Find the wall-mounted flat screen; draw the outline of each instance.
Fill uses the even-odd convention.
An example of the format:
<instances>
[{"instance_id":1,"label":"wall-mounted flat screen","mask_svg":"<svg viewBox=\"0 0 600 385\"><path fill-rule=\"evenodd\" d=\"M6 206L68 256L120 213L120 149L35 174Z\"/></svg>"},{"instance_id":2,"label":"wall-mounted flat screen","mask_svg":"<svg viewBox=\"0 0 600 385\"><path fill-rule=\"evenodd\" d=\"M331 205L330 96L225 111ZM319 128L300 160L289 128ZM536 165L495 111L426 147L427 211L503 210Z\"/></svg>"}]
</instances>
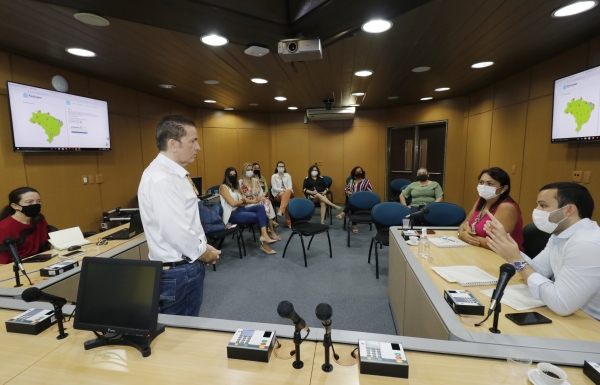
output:
<instances>
[{"instance_id":1,"label":"wall-mounted flat screen","mask_svg":"<svg viewBox=\"0 0 600 385\"><path fill-rule=\"evenodd\" d=\"M600 141L600 121L599 117L600 101L600 66L555 80L551 141L555 143L569 141Z\"/></svg>"},{"instance_id":2,"label":"wall-mounted flat screen","mask_svg":"<svg viewBox=\"0 0 600 385\"><path fill-rule=\"evenodd\" d=\"M14 152L67 152L90 151L110 151L110 138L107 102L103 101L21 84L7 81L7 86L12 129Z\"/></svg>"}]
</instances>

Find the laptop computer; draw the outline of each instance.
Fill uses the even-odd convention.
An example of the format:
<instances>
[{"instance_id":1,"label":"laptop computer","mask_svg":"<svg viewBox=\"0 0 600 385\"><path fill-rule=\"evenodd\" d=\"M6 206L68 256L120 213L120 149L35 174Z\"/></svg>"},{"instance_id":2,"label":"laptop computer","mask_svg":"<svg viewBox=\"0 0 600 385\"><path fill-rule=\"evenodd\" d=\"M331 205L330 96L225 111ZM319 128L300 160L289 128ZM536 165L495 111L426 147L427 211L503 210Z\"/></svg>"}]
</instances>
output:
<instances>
[{"instance_id":1,"label":"laptop computer","mask_svg":"<svg viewBox=\"0 0 600 385\"><path fill-rule=\"evenodd\" d=\"M126 228L107 236L103 237L104 239L109 240L123 240L131 238L144 232L143 226L141 221L141 217L139 211L137 211L131 215L131 218L129 228Z\"/></svg>"}]
</instances>

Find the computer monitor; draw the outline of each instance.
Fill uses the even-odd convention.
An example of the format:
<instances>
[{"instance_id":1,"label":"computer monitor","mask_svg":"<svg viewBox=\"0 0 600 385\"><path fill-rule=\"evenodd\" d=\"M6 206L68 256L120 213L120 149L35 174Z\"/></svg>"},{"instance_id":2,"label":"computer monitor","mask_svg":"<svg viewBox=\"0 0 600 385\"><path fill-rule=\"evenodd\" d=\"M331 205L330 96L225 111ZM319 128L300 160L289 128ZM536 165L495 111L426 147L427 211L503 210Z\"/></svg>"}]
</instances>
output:
<instances>
[{"instance_id":1,"label":"computer monitor","mask_svg":"<svg viewBox=\"0 0 600 385\"><path fill-rule=\"evenodd\" d=\"M201 176L199 177L195 177L191 178L192 181L196 187L197 190L200 195L204 194L203 193L202 186L202 178Z\"/></svg>"},{"instance_id":2,"label":"computer monitor","mask_svg":"<svg viewBox=\"0 0 600 385\"><path fill-rule=\"evenodd\" d=\"M160 294L160 286L162 271L162 263L158 261L149 261L85 257L82 262L74 324L74 329L88 330L104 334L100 337L86 342L84 346L86 350L103 345L124 344L133 346L139 349L144 357L150 354L150 341L164 330L164 326L157 323Z\"/></svg>"}]
</instances>

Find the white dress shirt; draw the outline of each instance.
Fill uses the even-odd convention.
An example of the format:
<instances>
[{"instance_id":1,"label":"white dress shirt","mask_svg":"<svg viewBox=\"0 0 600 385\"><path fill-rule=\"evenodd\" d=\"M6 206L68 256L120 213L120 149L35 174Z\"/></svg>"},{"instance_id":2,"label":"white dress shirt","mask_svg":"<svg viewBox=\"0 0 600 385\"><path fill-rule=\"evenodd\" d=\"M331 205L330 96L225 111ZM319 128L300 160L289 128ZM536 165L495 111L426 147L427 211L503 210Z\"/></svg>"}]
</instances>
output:
<instances>
[{"instance_id":1,"label":"white dress shirt","mask_svg":"<svg viewBox=\"0 0 600 385\"><path fill-rule=\"evenodd\" d=\"M291 176L287 173L283 173L283 178L277 173L272 175L271 182L272 193L274 197L275 196L289 188L293 192Z\"/></svg>"},{"instance_id":2,"label":"white dress shirt","mask_svg":"<svg viewBox=\"0 0 600 385\"><path fill-rule=\"evenodd\" d=\"M138 199L141 217L144 228L149 249L149 259L165 262L179 262L185 256L194 261L207 250L207 241L200 220L198 204L198 199L187 177L188 172L181 166L166 156L160 153L143 172L138 191Z\"/></svg>"},{"instance_id":3,"label":"white dress shirt","mask_svg":"<svg viewBox=\"0 0 600 385\"><path fill-rule=\"evenodd\" d=\"M557 235L552 234L545 249L533 260L521 253L536 272L530 275L527 282L533 297L541 300L552 310L559 315L564 316L571 314L579 308L596 319L600 321L600 228L595 221L584 218Z\"/></svg>"}]
</instances>

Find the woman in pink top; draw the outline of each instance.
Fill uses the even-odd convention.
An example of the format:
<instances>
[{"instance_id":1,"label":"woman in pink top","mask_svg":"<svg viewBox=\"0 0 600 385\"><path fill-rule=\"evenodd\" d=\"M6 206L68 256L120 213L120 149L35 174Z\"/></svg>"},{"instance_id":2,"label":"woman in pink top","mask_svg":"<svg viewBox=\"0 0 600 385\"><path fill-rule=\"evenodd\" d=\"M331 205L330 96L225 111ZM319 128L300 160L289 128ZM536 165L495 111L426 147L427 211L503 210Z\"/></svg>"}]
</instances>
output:
<instances>
[{"instance_id":1,"label":"woman in pink top","mask_svg":"<svg viewBox=\"0 0 600 385\"><path fill-rule=\"evenodd\" d=\"M520 210L516 202L509 196L510 190L510 177L505 171L497 167L492 167L481 172L477 189L480 197L468 215L466 221L460 225L458 230L460 239L474 246L484 247L489 249L486 238L487 234L484 229L485 223L490 219L487 213L490 212L500 221L506 230L518 244L521 251L524 251L523 246L523 237L522 233L523 223Z\"/></svg>"}]
</instances>

